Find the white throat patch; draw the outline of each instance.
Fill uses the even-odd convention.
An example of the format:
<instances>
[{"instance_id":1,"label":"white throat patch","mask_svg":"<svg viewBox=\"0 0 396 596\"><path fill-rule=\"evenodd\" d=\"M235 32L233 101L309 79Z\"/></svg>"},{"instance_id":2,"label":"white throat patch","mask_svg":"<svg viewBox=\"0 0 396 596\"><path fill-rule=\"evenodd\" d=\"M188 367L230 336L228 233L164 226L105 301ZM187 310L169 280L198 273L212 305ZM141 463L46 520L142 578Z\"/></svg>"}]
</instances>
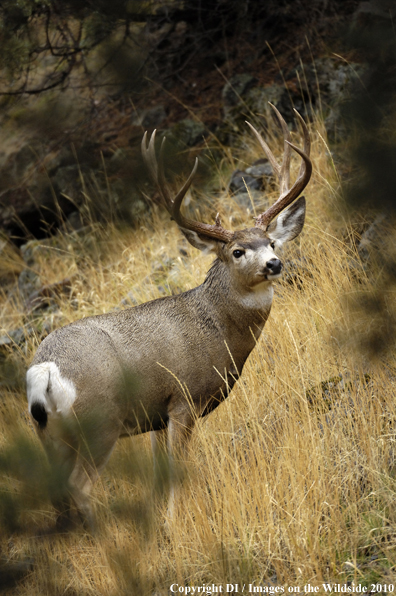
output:
<instances>
[{"instance_id":1,"label":"white throat patch","mask_svg":"<svg viewBox=\"0 0 396 596\"><path fill-rule=\"evenodd\" d=\"M270 281L264 281L251 288L249 292L243 295L241 301L244 307L254 310L268 311L271 307L272 302L273 298L273 287Z\"/></svg>"}]
</instances>

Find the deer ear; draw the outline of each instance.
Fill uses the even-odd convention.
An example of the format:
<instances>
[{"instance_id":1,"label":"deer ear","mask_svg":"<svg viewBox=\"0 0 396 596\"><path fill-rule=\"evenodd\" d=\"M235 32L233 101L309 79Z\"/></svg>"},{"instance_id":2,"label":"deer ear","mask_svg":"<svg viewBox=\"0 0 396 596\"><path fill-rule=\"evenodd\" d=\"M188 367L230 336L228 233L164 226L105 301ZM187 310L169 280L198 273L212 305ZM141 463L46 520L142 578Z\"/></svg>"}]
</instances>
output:
<instances>
[{"instance_id":1,"label":"deer ear","mask_svg":"<svg viewBox=\"0 0 396 596\"><path fill-rule=\"evenodd\" d=\"M299 235L304 225L306 209L306 202L304 196L301 196L287 209L280 214L276 220L270 227L268 231L268 236L279 246L293 239Z\"/></svg>"},{"instance_id":2,"label":"deer ear","mask_svg":"<svg viewBox=\"0 0 396 596\"><path fill-rule=\"evenodd\" d=\"M217 255L218 246L221 242L212 238L207 237L203 234L199 234L194 231L189 230L180 227L179 228L190 244L199 250L203 252L203 254L216 253Z\"/></svg>"}]
</instances>

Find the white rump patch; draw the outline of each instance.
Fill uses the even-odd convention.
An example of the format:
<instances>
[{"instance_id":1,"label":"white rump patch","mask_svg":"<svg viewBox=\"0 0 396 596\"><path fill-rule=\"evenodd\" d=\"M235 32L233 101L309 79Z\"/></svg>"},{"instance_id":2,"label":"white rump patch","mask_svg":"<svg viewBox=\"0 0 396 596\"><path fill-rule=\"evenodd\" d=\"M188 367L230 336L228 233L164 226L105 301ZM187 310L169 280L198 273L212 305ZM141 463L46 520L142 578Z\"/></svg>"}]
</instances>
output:
<instances>
[{"instance_id":1,"label":"white rump patch","mask_svg":"<svg viewBox=\"0 0 396 596\"><path fill-rule=\"evenodd\" d=\"M27 372L26 380L27 382L27 396L29 407L29 411L34 403L39 403L43 405L48 413L56 414L54 413L66 414L69 412L76 398L76 389L74 383L70 380L62 376L57 365L53 362L46 362L32 366Z\"/></svg>"}]
</instances>

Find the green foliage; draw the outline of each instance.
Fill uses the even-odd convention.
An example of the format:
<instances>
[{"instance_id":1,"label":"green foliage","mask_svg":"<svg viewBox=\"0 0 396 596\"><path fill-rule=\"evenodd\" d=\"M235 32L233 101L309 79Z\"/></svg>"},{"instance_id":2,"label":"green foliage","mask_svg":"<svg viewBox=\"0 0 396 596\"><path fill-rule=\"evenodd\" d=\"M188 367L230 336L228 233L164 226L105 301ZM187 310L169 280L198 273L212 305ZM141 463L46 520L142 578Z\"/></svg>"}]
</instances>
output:
<instances>
[{"instance_id":1,"label":"green foliage","mask_svg":"<svg viewBox=\"0 0 396 596\"><path fill-rule=\"evenodd\" d=\"M352 47L359 49L367 65L365 77L360 80L351 99L344 107L344 114L350 133L351 150L347 157L356 173L345 186L347 200L350 206L362 212L373 212L385 217L390 226L396 215L396 203L394 199L394 191L396 184L396 138L394 132L394 126L396 118L396 40L391 13L384 12L382 18L373 14L363 15L352 30L349 41ZM396 286L396 252L388 250L387 243L391 236L384 225L378 244L373 247L371 258L375 264L372 273L375 282L369 290L360 291L352 301L357 313L357 318L367 317L364 330L359 326L357 341L362 351L370 357L378 357L395 346L396 314L395 302L392 295Z\"/></svg>"},{"instance_id":2,"label":"green foliage","mask_svg":"<svg viewBox=\"0 0 396 596\"><path fill-rule=\"evenodd\" d=\"M363 53L367 66L366 76L360 82L351 100L345 107L345 115L354 136L352 156L355 165L361 169L361 174L349 188L349 200L360 207L396 209L393 194L396 182L396 140L392 132L393 124L396 114L396 40L391 19L372 20L368 23L355 29L351 37L351 43Z\"/></svg>"},{"instance_id":3,"label":"green foliage","mask_svg":"<svg viewBox=\"0 0 396 596\"><path fill-rule=\"evenodd\" d=\"M7 69L10 77L20 76L21 71L28 64L30 44L22 32L27 28L30 17L31 18L34 5L31 1L27 0L17 3L6 0L2 5L0 12L0 67Z\"/></svg>"},{"instance_id":4,"label":"green foliage","mask_svg":"<svg viewBox=\"0 0 396 596\"><path fill-rule=\"evenodd\" d=\"M0 65L5 76L3 94L29 93L34 94L66 84L72 72L82 67L86 77L92 75L87 68L86 60L90 52L105 41L109 41L116 30L122 25L125 30L120 46L130 37L128 27L131 9L137 9L133 16L138 19L141 9L148 7L146 2L138 7L123 0L117 0L111 3L100 1L93 7L90 1L76 2L72 0L60 3L53 0L22 0L18 3L8 0L0 6Z\"/></svg>"}]
</instances>

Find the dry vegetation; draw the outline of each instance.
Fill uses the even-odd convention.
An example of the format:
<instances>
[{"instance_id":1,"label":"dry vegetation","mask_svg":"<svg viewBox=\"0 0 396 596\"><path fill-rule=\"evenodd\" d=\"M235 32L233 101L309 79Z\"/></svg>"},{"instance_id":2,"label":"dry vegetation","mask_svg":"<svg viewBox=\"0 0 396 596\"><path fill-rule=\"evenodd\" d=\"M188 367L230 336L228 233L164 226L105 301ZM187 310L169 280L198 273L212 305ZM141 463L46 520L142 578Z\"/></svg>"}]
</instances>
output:
<instances>
[{"instance_id":1,"label":"dry vegetation","mask_svg":"<svg viewBox=\"0 0 396 596\"><path fill-rule=\"evenodd\" d=\"M54 514L43 489L45 465L40 447L28 418L23 387L3 392L1 426L2 468L7 457L11 465L0 486L3 530L0 554L11 562L33 557L33 569L8 594L67 595L169 594L170 585L241 584L301 586L325 581L396 584L396 524L394 464L396 406L394 360L363 365L352 350L347 333L356 322L344 299L374 282L359 265L349 233L351 223L340 206L337 175L317 125L312 125L314 176L307 193L308 215L303 234L287 252L292 259L301 254L307 259L302 283L277 282L272 313L263 334L230 398L206 419L197 422L174 520L167 519L165 494L152 498L153 485L148 435L119 442L94 493L99 535L92 537L81 528L64 536L42 532L54 524ZM203 280L211 260L185 244L174 225L158 211L153 222L144 221L138 230L93 230L87 241L65 234L55 249L42 251L36 262L43 283L51 283L68 276L73 276L73 299L59 299L60 315L54 315L54 325L59 326L81 317L112 310L130 291L139 303L160 296L159 285L167 292L190 289ZM214 207L239 224L251 225L251 218L227 198ZM5 329L26 323L16 305L2 300L1 311ZM25 369L38 344L31 336L26 353L11 353L9 360ZM251 163L257 156L257 148L246 139L244 159ZM343 390L335 377L342 374L346 380Z\"/></svg>"}]
</instances>

